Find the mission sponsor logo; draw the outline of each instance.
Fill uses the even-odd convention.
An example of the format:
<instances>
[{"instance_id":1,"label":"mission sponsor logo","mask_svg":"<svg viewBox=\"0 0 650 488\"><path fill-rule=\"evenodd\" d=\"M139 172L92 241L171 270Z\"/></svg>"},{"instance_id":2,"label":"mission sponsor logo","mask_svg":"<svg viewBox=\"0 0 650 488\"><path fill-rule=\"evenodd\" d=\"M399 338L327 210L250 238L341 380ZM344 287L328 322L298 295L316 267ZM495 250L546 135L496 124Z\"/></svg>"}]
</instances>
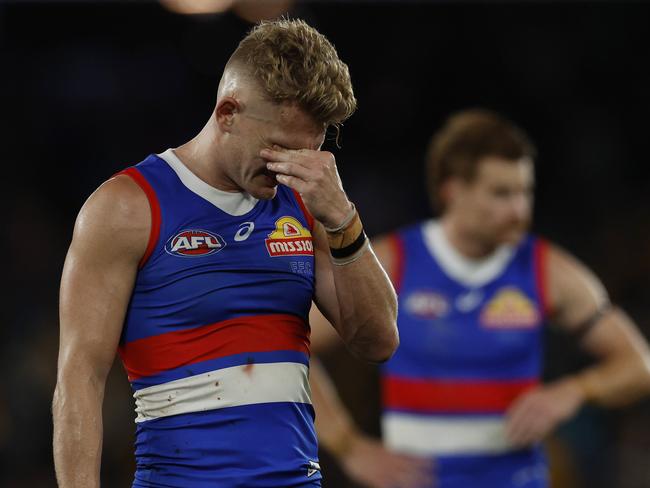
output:
<instances>
[{"instance_id":1,"label":"mission sponsor logo","mask_svg":"<svg viewBox=\"0 0 650 488\"><path fill-rule=\"evenodd\" d=\"M312 236L309 230L303 227L301 223L296 218L285 216L277 220L275 230L269 234L265 242L268 253L272 257L284 256L313 255L313 245Z\"/></svg>"},{"instance_id":2,"label":"mission sponsor logo","mask_svg":"<svg viewBox=\"0 0 650 488\"><path fill-rule=\"evenodd\" d=\"M513 329L532 328L538 325L540 320L540 316L536 306L526 295L517 288L513 287L508 287L500 290L486 305L481 312L480 319L481 324L487 328L504 329Z\"/></svg>"},{"instance_id":3,"label":"mission sponsor logo","mask_svg":"<svg viewBox=\"0 0 650 488\"><path fill-rule=\"evenodd\" d=\"M165 247L166 252L174 256L187 257L203 257L218 252L226 246L224 239L220 235L201 230L183 230L168 240Z\"/></svg>"}]
</instances>

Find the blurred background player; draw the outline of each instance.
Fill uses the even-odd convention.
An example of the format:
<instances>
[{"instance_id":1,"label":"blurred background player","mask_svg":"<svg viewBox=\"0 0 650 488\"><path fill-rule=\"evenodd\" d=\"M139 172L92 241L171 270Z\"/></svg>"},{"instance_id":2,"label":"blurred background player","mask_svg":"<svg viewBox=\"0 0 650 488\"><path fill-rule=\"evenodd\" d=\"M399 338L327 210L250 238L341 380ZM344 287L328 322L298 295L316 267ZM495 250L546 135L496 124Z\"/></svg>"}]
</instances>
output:
<instances>
[{"instance_id":1,"label":"blurred background player","mask_svg":"<svg viewBox=\"0 0 650 488\"><path fill-rule=\"evenodd\" d=\"M60 488L99 487L102 440L102 406L106 378L118 348L136 398L136 472L133 487L288 487L319 486L321 478L308 379L309 335L307 316L313 299L354 351L371 362L388 359L397 345L395 292L370 248L358 214L342 189L333 154L320 150L328 126L341 124L357 107L347 68L327 39L303 21L262 22L242 40L225 67L218 89L216 106L203 130L187 144L149 157L103 184L86 202L79 215L61 280L61 331L58 379L53 403L55 464Z\"/></svg>"},{"instance_id":2,"label":"blurred background player","mask_svg":"<svg viewBox=\"0 0 650 488\"><path fill-rule=\"evenodd\" d=\"M452 115L431 141L427 163L429 193L441 218L422 222L376 240L373 247L398 291L400 346L393 358L381 368L383 440L388 450L435 460L430 483L409 458L384 451L356 429L321 368L312 369L318 431L322 444L336 456L349 476L369 486L384 488L426 486L445 488L540 488L548 486L547 466L540 442L588 401L609 407L625 405L650 392L650 353L644 339L624 312L612 304L598 279L569 253L528 232L532 212L535 150L526 133L498 114L483 110L468 110ZM543 353L542 332L548 322L561 328L597 359L596 365L547 384L540 383ZM318 338L313 347L324 349L331 340L322 317L315 311L310 322Z\"/></svg>"}]
</instances>

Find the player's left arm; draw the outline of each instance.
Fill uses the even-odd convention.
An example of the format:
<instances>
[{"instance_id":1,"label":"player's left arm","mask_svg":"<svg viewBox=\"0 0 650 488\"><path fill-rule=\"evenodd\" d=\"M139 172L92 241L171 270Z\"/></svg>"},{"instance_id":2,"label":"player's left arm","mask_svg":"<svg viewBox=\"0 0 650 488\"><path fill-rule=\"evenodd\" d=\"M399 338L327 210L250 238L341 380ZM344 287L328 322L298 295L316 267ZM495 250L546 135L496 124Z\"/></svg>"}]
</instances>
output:
<instances>
[{"instance_id":1,"label":"player's left arm","mask_svg":"<svg viewBox=\"0 0 650 488\"><path fill-rule=\"evenodd\" d=\"M549 245L546 256L547 290L552 322L578 338L582 347L597 359L596 364L574 375L567 376L523 395L515 401L509 412L508 434L511 441L517 444L526 444L539 441L560 423L573 415L584 402L592 402L608 407L624 406L650 393L650 350L647 343L632 320L619 308L611 304L602 284L594 274L572 256L557 247Z\"/></svg>"},{"instance_id":2,"label":"player's left arm","mask_svg":"<svg viewBox=\"0 0 650 488\"><path fill-rule=\"evenodd\" d=\"M334 156L330 152L310 150L291 150L275 148L263 150L260 155L268 161L268 168L275 172L277 181L299 192L306 207L316 220L313 231L315 262L315 302L320 310L335 328L348 347L357 356L370 362L383 362L393 354L399 342L396 324L397 305L395 293L388 277L378 261L363 230L358 214L344 192L337 170Z\"/></svg>"}]
</instances>

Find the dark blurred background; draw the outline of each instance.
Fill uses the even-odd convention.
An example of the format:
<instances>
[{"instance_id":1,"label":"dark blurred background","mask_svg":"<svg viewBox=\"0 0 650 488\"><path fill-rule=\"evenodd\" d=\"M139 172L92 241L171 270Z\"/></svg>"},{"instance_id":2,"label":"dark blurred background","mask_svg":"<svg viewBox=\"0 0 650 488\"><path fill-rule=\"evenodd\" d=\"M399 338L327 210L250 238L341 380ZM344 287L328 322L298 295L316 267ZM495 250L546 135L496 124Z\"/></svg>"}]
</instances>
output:
<instances>
[{"instance_id":1,"label":"dark blurred background","mask_svg":"<svg viewBox=\"0 0 650 488\"><path fill-rule=\"evenodd\" d=\"M360 108L342 130L342 148L334 148L346 190L360 209L371 236L430 215L423 180L423 155L430 135L451 111L478 105L498 110L525 127L539 147L535 230L570 249L603 279L614 300L631 314L648 338L650 331L650 166L648 162L650 91L650 4L609 2L323 2L200 0L201 6L227 10L207 15L179 14L183 2L0 2L0 142L2 166L2 206L7 212L2 240L7 267L2 294L0 356L0 487L55 487L52 462L50 402L55 383L58 340L57 298L59 278L76 213L92 190L114 173L152 153L182 144L199 130L212 112L220 73L230 53L255 19L287 11L312 23L335 43L342 58L349 64ZM561 429L549 445L557 487L650 488L650 401L636 406L610 413L590 406ZM129 487L133 470L133 404L124 372L118 364L112 372L106 395L103 487ZM378 394L375 371L337 350L324 358L360 426L378 435ZM566 373L587 362L566 336L550 331L548 378ZM325 487L353 487L324 452Z\"/></svg>"}]
</instances>

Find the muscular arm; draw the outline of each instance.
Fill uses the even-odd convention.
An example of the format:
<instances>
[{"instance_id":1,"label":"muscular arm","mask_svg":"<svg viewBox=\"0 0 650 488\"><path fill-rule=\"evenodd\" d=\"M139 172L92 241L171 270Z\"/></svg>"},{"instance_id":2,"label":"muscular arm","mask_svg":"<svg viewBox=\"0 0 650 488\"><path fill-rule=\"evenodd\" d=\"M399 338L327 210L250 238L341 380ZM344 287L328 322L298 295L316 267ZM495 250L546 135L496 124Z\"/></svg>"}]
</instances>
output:
<instances>
[{"instance_id":1,"label":"muscular arm","mask_svg":"<svg viewBox=\"0 0 650 488\"><path fill-rule=\"evenodd\" d=\"M540 440L558 424L572 416L583 403L589 401L612 407L627 404L650 392L650 350L634 323L619 309L609 306L608 298L599 280L586 268L570 255L551 245L546 261L549 301L553 322L570 332L580 334L582 328L581 345L597 358L597 364L575 375L570 375L523 395L515 401L509 412L508 436L515 444L526 444Z\"/></svg>"},{"instance_id":2,"label":"muscular arm","mask_svg":"<svg viewBox=\"0 0 650 488\"><path fill-rule=\"evenodd\" d=\"M323 315L314 303L310 312L311 338L311 351L317 355L322 354L330 350L342 345L341 337L338 332L327 319ZM380 264L385 271L391 281L393 281L393 275L396 257L394 255L394 249L389 239L385 237L380 237L372 240L372 248Z\"/></svg>"},{"instance_id":3,"label":"muscular arm","mask_svg":"<svg viewBox=\"0 0 650 488\"><path fill-rule=\"evenodd\" d=\"M650 351L647 343L641 335L637 327L623 311L614 307L607 308L608 300L601 284L594 275L571 256L557 248L551 247L548 256L549 290L554 322L570 331L574 331L595 316L595 321L581 338L581 344L585 350L597 358L597 364L573 377L583 391L587 400L596 402L606 406L619 406L627 404L650 392ZM604 311L598 315L599 309Z\"/></svg>"},{"instance_id":4,"label":"muscular arm","mask_svg":"<svg viewBox=\"0 0 650 488\"><path fill-rule=\"evenodd\" d=\"M315 301L319 309L333 326L353 354L362 359L373 362L382 362L388 359L397 347L398 339L396 324L397 305L394 291L386 273L379 262L371 246L357 261L341 266L332 265L326 235L321 225L317 224L315 239L316 269L316 292Z\"/></svg>"},{"instance_id":5,"label":"muscular arm","mask_svg":"<svg viewBox=\"0 0 650 488\"><path fill-rule=\"evenodd\" d=\"M102 442L102 404L106 378L114 359L127 306L132 290L138 263L146 248L150 224L149 206L145 195L128 176L119 176L104 184L91 196L82 209L76 222L73 238L65 263L61 282L60 299L60 343L57 382L53 402L54 438L54 459L59 486L63 488L99 487L99 481Z\"/></svg>"}]
</instances>

